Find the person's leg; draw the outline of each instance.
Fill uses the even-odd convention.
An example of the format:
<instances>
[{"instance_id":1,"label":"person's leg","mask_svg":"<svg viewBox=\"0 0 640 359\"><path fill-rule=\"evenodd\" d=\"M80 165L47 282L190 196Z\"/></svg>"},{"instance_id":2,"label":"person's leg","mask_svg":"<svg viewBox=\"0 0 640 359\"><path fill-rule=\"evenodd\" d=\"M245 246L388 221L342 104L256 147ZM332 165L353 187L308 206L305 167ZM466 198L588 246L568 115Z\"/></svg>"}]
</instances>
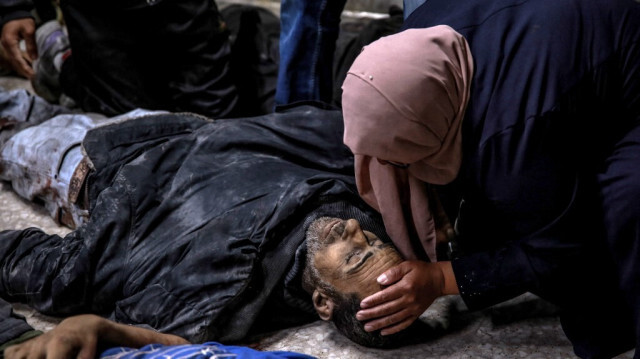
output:
<instances>
[{"instance_id":1,"label":"person's leg","mask_svg":"<svg viewBox=\"0 0 640 359\"><path fill-rule=\"evenodd\" d=\"M83 223L88 216L87 211L76 203L81 193L82 184L88 171L88 164L81 150L81 143L87 131L95 126L95 120L85 115L69 115L57 116L39 125L24 129L10 138L1 149L0 156L0 179L10 181L14 190L21 196L29 200L42 199L47 210L56 221L71 228L75 228Z\"/></svg>"},{"instance_id":2,"label":"person's leg","mask_svg":"<svg viewBox=\"0 0 640 359\"><path fill-rule=\"evenodd\" d=\"M333 60L336 43L339 31L340 17L345 4L347 0L282 0L281 13L280 59L275 101L276 106L303 100L316 100L331 104L333 81Z\"/></svg>"},{"instance_id":3,"label":"person's leg","mask_svg":"<svg viewBox=\"0 0 640 359\"><path fill-rule=\"evenodd\" d=\"M39 97L16 91L13 96L0 92L0 99L7 97L4 108L0 108L0 117L21 119L20 124L26 124L27 128L17 126L21 130L8 138L5 143L0 144L0 179L10 181L14 190L21 196L29 200L41 200L55 221L75 229L88 219L87 205L83 201L83 189L84 181L89 170L89 162L81 148L82 141L89 130L98 126L126 120L151 113L144 110L136 110L110 119L98 114L61 114L43 122L43 118L48 114L55 115L61 111L59 107L45 103ZM10 133L3 130L0 134Z\"/></svg>"},{"instance_id":4,"label":"person's leg","mask_svg":"<svg viewBox=\"0 0 640 359\"><path fill-rule=\"evenodd\" d=\"M29 127L39 124L57 115L67 113L73 113L74 111L68 108L49 103L42 98L31 94L26 90L14 90L10 91L0 91L0 148L13 135L23 129Z\"/></svg>"},{"instance_id":5,"label":"person's leg","mask_svg":"<svg viewBox=\"0 0 640 359\"><path fill-rule=\"evenodd\" d=\"M619 38L629 39L629 44L621 50L615 63L620 67L609 77L602 76L603 79L612 79L600 87L616 106L614 111L607 119L605 127L614 128L625 131L616 140L613 147L604 161L598 178L603 209L607 243L610 255L617 271L618 285L631 308L633 322L635 327L636 351L635 358L640 358L640 284L640 128L640 44L637 40L640 35L640 27L637 21L620 26ZM638 14L640 8L636 7L627 13ZM616 118L616 111L621 115ZM610 85L612 90L607 91Z\"/></svg>"},{"instance_id":6,"label":"person's leg","mask_svg":"<svg viewBox=\"0 0 640 359\"><path fill-rule=\"evenodd\" d=\"M198 113L211 117L224 117L233 109L237 96L228 66L230 52L227 35L221 25L215 2L208 0L170 1L150 2L139 5L97 5L79 1L69 0L61 3L68 29L72 54L62 67L61 84L65 93L75 100L82 109L113 116L138 108L154 110L185 111Z\"/></svg>"},{"instance_id":7,"label":"person's leg","mask_svg":"<svg viewBox=\"0 0 640 359\"><path fill-rule=\"evenodd\" d=\"M161 79L160 87L165 89L167 99L171 107L161 107L160 103L153 109L165 109L175 112L193 112L213 118L228 117L233 114L238 98L237 91L230 67L231 51L228 32L224 27L216 3L211 0L183 0L179 1L163 1L145 11L146 16L141 13L130 21L138 21L140 15L148 19L139 32L146 33L147 40L152 44L148 53L149 65L146 72L149 79Z\"/></svg>"},{"instance_id":8,"label":"person's leg","mask_svg":"<svg viewBox=\"0 0 640 359\"><path fill-rule=\"evenodd\" d=\"M144 86L144 79L141 75L141 66L150 66L134 61L144 49L137 41L137 34L123 18L125 14L117 12L114 6L100 6L80 1L68 0L60 3L67 27L72 53L62 66L60 82L63 92L73 98L79 107L85 111L101 113L107 116L114 116L138 108L152 108L153 91L147 90Z\"/></svg>"},{"instance_id":9,"label":"person's leg","mask_svg":"<svg viewBox=\"0 0 640 359\"><path fill-rule=\"evenodd\" d=\"M631 308L635 325L636 345L640 344L640 201L640 149L640 126L636 126L633 130L626 134L617 144L615 150L607 160L607 166L604 172L599 177L606 230L606 236L609 252L616 266L618 279L618 284Z\"/></svg>"}]
</instances>

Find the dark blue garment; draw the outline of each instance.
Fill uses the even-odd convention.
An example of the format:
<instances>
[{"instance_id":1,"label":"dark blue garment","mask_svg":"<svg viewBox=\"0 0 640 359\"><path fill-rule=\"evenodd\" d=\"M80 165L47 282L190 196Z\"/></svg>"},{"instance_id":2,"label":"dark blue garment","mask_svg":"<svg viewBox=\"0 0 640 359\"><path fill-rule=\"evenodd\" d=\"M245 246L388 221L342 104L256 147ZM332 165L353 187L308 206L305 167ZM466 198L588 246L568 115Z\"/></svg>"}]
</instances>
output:
<instances>
[{"instance_id":1,"label":"dark blue garment","mask_svg":"<svg viewBox=\"0 0 640 359\"><path fill-rule=\"evenodd\" d=\"M345 6L346 0L282 0L280 12L281 23L280 46L280 58L275 100L275 105L283 105L300 101L320 101L328 104L335 103L333 91L335 87L341 88L341 83L334 84L334 80L344 80L339 77L335 78L333 74L334 53L339 32L342 13ZM409 12L425 0L404 0L405 18Z\"/></svg>"},{"instance_id":2,"label":"dark blue garment","mask_svg":"<svg viewBox=\"0 0 640 359\"><path fill-rule=\"evenodd\" d=\"M333 83L333 59L339 30L340 18L346 0L283 0L281 4L281 12L280 59L275 101L276 105L282 105L299 101L310 100L320 101L331 104Z\"/></svg>"},{"instance_id":3,"label":"dark blue garment","mask_svg":"<svg viewBox=\"0 0 640 359\"><path fill-rule=\"evenodd\" d=\"M468 40L474 60L475 70L469 103L463 123L463 165L457 181L464 199L459 218L462 254L452 262L462 296L471 309L485 307L527 291L534 292L558 303L564 308L563 325L578 355L585 357L608 357L633 346L640 333L640 208L637 203L640 196L640 57L640 4L632 0L569 0L549 1L527 0L428 0L405 21L405 29L443 24L451 26Z\"/></svg>"},{"instance_id":4,"label":"dark blue garment","mask_svg":"<svg viewBox=\"0 0 640 359\"><path fill-rule=\"evenodd\" d=\"M122 347L111 348L101 353L100 359L150 359L154 358L175 359L264 359L313 359L314 357L304 354L286 351L259 351L246 347L222 345L216 342L208 342L201 344L166 346L158 344L153 344L137 349Z\"/></svg>"}]
</instances>

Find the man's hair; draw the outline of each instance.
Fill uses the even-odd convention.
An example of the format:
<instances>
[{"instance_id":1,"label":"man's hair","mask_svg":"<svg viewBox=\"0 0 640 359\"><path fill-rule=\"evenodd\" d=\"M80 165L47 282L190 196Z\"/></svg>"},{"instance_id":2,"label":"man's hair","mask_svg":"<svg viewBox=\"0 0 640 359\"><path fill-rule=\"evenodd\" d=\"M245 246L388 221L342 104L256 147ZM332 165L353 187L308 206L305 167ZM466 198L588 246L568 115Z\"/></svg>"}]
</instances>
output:
<instances>
[{"instance_id":1,"label":"man's hair","mask_svg":"<svg viewBox=\"0 0 640 359\"><path fill-rule=\"evenodd\" d=\"M366 347L385 348L397 347L406 343L405 337L408 337L408 330L404 330L394 335L382 336L379 331L371 332L364 331L364 323L356 319L355 315L360 309L360 300L355 293L340 293L330 284L323 280L318 270L315 265L315 254L326 246L318 237L324 227L332 219L327 217L322 217L312 222L307 231L306 238L307 253L306 256L306 263L303 271L302 284L304 290L311 294L316 288L331 299L335 304L331 320L342 334L351 340Z\"/></svg>"}]
</instances>

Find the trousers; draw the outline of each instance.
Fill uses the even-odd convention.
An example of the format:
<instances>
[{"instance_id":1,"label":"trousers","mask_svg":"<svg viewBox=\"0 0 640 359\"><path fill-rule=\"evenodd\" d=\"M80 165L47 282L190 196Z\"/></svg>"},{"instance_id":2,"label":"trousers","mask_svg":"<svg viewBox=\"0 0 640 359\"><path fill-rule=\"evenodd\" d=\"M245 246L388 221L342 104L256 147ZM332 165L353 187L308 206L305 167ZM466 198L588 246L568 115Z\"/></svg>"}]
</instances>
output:
<instances>
[{"instance_id":1,"label":"trousers","mask_svg":"<svg viewBox=\"0 0 640 359\"><path fill-rule=\"evenodd\" d=\"M159 112L137 109L119 116L109 117L94 113L60 113L58 107L42 103L38 112L33 114L37 119L30 118L31 112L20 121L27 128L22 128L3 143L0 149L0 179L10 182L16 193L26 199L32 201L37 199L42 201L47 211L57 223L75 229L88 219L84 182L92 166L82 149L82 142L87 132L96 127ZM2 94L0 101L13 104L13 106L3 106L4 110L0 112L0 116L5 118L15 111L15 106L22 108L26 104L33 102L37 98L20 90ZM53 117L43 121L48 115Z\"/></svg>"}]
</instances>

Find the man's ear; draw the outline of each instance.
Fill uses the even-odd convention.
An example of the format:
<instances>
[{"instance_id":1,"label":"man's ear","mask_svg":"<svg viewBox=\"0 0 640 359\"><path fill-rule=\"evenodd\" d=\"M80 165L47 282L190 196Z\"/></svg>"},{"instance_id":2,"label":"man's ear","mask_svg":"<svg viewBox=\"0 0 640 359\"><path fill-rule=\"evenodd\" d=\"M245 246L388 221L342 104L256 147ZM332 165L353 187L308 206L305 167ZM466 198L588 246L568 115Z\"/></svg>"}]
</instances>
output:
<instances>
[{"instance_id":1,"label":"man's ear","mask_svg":"<svg viewBox=\"0 0 640 359\"><path fill-rule=\"evenodd\" d=\"M312 294L312 298L313 304L320 318L325 321L329 321L332 317L335 304L332 299L327 296L323 293L316 289Z\"/></svg>"}]
</instances>

